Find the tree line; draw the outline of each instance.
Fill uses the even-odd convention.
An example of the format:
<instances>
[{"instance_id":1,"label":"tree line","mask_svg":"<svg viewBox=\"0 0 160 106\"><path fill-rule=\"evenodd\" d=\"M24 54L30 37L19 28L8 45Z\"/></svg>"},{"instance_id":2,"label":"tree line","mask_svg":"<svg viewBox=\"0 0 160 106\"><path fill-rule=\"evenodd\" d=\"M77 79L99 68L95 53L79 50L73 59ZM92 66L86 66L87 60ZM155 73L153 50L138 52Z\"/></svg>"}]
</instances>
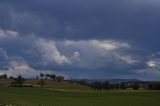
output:
<instances>
[{"instance_id":1,"label":"tree line","mask_svg":"<svg viewBox=\"0 0 160 106\"><path fill-rule=\"evenodd\" d=\"M29 84L25 85L24 82L29 79L22 77L22 75L18 75L17 77L9 76L6 75L8 74L2 74L4 75L0 75L0 80L4 80L8 79L13 80L10 86L15 87L31 87L34 86ZM55 74L46 74L40 73L38 77L37 75L36 78L31 78L31 80L38 80L38 81L37 85L38 83L41 87L42 88L44 84L45 86L46 82L45 81L46 79L55 81L60 82L61 82L65 79L64 78L63 76L58 76Z\"/></svg>"},{"instance_id":2,"label":"tree line","mask_svg":"<svg viewBox=\"0 0 160 106\"><path fill-rule=\"evenodd\" d=\"M128 89L135 90L143 89L148 90L160 90L160 82L124 82L112 83L107 81L103 82L99 81L92 82L88 82L84 80L78 80L80 81L76 81L76 83L90 87L96 90L96 91L107 90L128 90L126 89L130 90Z\"/></svg>"},{"instance_id":3,"label":"tree line","mask_svg":"<svg viewBox=\"0 0 160 106\"><path fill-rule=\"evenodd\" d=\"M85 80L75 80L69 79L71 80L66 80L71 83L78 84L90 87L91 88L97 90L95 91L110 90L122 90L131 89L136 90L140 89L151 90L160 90L160 82L156 81L158 82L149 81L143 82L145 81L139 82L123 82L113 83L106 81L105 82L99 81L89 82ZM38 81L37 84L40 85L41 89L46 83L46 79L58 82L62 82L64 79L64 77L62 76L58 76L55 74L46 74L40 73L39 76L35 77L36 78L31 78L32 80L36 80ZM4 75L0 75L0 80L10 79L14 81L11 84L11 86L18 87L32 87L32 85L25 85L24 83L27 79L22 77L21 75L20 75L15 78L12 76L7 76L7 74L2 74Z\"/></svg>"}]
</instances>

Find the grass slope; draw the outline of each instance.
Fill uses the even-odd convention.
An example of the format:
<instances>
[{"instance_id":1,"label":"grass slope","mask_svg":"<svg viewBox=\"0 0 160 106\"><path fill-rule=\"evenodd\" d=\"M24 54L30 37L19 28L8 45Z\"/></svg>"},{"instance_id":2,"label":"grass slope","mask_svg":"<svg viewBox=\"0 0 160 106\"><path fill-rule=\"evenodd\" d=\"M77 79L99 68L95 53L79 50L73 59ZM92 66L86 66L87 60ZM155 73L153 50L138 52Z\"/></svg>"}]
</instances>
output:
<instances>
[{"instance_id":1,"label":"grass slope","mask_svg":"<svg viewBox=\"0 0 160 106\"><path fill-rule=\"evenodd\" d=\"M15 104L15 106L61 106L160 106L160 91L116 91L100 92L96 92L68 91L55 91L37 88L12 88L6 87L8 88L0 88L0 103L6 103Z\"/></svg>"},{"instance_id":2,"label":"grass slope","mask_svg":"<svg viewBox=\"0 0 160 106\"><path fill-rule=\"evenodd\" d=\"M73 90L77 90L86 91L90 91L94 89L89 88L89 87L77 84L74 84L66 81L58 82L51 80L44 79L44 80L46 84L42 87L52 89L58 89ZM10 86L13 81L14 80L7 79L5 80L0 80L0 87L6 87ZM25 84L31 84L35 87L40 87L40 85L38 85L39 80L27 80L26 79Z\"/></svg>"},{"instance_id":3,"label":"grass slope","mask_svg":"<svg viewBox=\"0 0 160 106\"><path fill-rule=\"evenodd\" d=\"M90 90L89 91L94 89L89 88L89 87L77 84L75 84L63 81L64 82L58 82L50 80L44 80L46 84L45 86L44 84L44 88L57 89L73 90L79 90L83 91L81 90L85 91L88 90L86 91ZM37 85L37 84L39 80L26 80L25 83L30 84L32 84L36 87L40 87L40 85Z\"/></svg>"}]
</instances>

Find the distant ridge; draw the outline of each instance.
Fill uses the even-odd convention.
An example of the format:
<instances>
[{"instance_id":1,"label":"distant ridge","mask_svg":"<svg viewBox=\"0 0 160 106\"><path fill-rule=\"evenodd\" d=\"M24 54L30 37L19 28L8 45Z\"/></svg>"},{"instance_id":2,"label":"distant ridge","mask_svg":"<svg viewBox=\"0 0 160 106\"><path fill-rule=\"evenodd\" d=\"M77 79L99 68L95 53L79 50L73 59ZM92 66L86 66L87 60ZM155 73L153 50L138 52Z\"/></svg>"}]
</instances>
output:
<instances>
[{"instance_id":1,"label":"distant ridge","mask_svg":"<svg viewBox=\"0 0 160 106\"><path fill-rule=\"evenodd\" d=\"M80 81L81 80L91 83L99 81L100 82L109 82L114 83L127 82L147 82L145 81L144 81L136 79L73 79L76 81Z\"/></svg>"}]
</instances>

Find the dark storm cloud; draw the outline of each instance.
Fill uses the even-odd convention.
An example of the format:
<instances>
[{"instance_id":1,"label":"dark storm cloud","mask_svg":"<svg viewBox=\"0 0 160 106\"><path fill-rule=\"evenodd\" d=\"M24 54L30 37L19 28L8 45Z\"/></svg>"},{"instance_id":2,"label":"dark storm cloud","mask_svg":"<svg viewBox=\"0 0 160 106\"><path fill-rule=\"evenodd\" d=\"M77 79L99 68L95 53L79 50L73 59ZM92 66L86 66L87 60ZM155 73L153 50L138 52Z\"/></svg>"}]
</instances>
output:
<instances>
[{"instance_id":1,"label":"dark storm cloud","mask_svg":"<svg viewBox=\"0 0 160 106\"><path fill-rule=\"evenodd\" d=\"M98 77L107 75L115 77L119 77L131 75L138 77L139 73L147 73L146 78L150 71L143 71L145 70L149 70L146 63L149 62L149 65L153 65L152 60L148 59L151 55L160 51L159 42L160 36L160 1L156 0L24 0L0 0L0 48L7 53L9 60L4 60L4 55L0 57L4 61L8 61L7 67L9 63L14 63L13 71L18 64L26 67L31 70L37 69L38 70L61 70L61 72L69 75L79 77L77 76L84 77L88 76L91 78L98 76ZM130 46L127 50L123 45L120 49L118 45L122 46L124 43ZM112 52L105 48L116 49L116 51ZM70 43L69 47L65 45L66 41ZM91 76L90 73L94 71L95 75ZM16 63L12 61L19 61L19 58L21 58L19 63ZM156 58L156 64L159 64ZM47 56L51 56L51 59ZM78 70L75 73L74 70ZM51 52L54 56L50 54Z\"/></svg>"},{"instance_id":2,"label":"dark storm cloud","mask_svg":"<svg viewBox=\"0 0 160 106\"><path fill-rule=\"evenodd\" d=\"M9 6L12 11L12 19L17 17L18 22L12 22L12 28L16 29L24 33L29 33L33 32L45 37L49 37L63 39L63 38L72 39L87 39L94 38L99 39L110 38L126 40L135 42L144 46L143 44L151 47L156 46L154 42L157 42L158 37L160 32L158 28L159 28L160 22L159 20L160 16L159 11L160 13L160 9L158 6L159 1L142 0L138 1L126 0L83 0L54 0L46 0L48 1L40 0L32 0L22 1L16 0L12 1L8 0L4 0L1 4L11 5ZM10 22L10 19L6 19L6 21ZM153 43L153 45L148 45L148 43ZM2 12L5 16L6 12ZM8 5L6 8L8 9Z\"/></svg>"}]
</instances>

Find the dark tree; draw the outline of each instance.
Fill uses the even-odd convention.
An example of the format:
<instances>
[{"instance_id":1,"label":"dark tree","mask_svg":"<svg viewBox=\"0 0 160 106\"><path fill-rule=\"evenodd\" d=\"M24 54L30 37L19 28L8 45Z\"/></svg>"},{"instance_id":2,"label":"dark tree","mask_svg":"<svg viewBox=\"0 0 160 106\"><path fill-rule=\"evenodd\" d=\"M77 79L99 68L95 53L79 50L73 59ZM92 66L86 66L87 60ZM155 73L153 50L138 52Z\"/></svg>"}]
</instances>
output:
<instances>
[{"instance_id":1,"label":"dark tree","mask_svg":"<svg viewBox=\"0 0 160 106\"><path fill-rule=\"evenodd\" d=\"M103 89L107 90L110 89L110 85L109 82L104 82L103 85Z\"/></svg>"},{"instance_id":2,"label":"dark tree","mask_svg":"<svg viewBox=\"0 0 160 106\"><path fill-rule=\"evenodd\" d=\"M120 85L120 89L126 89L127 87L126 88L126 83L125 82L121 82Z\"/></svg>"},{"instance_id":3,"label":"dark tree","mask_svg":"<svg viewBox=\"0 0 160 106\"><path fill-rule=\"evenodd\" d=\"M120 89L120 84L118 83L115 84L115 89Z\"/></svg>"},{"instance_id":4,"label":"dark tree","mask_svg":"<svg viewBox=\"0 0 160 106\"><path fill-rule=\"evenodd\" d=\"M0 79L7 79L7 74L2 74L4 75L0 75Z\"/></svg>"},{"instance_id":5,"label":"dark tree","mask_svg":"<svg viewBox=\"0 0 160 106\"><path fill-rule=\"evenodd\" d=\"M92 89L93 88L98 91L98 90L102 90L103 88L103 83L102 83L98 81L96 83L95 81L92 85Z\"/></svg>"},{"instance_id":6,"label":"dark tree","mask_svg":"<svg viewBox=\"0 0 160 106\"><path fill-rule=\"evenodd\" d=\"M9 79L14 79L14 77L12 76L10 76Z\"/></svg>"},{"instance_id":7,"label":"dark tree","mask_svg":"<svg viewBox=\"0 0 160 106\"><path fill-rule=\"evenodd\" d=\"M43 73L40 73L40 78L43 79L44 75Z\"/></svg>"},{"instance_id":8,"label":"dark tree","mask_svg":"<svg viewBox=\"0 0 160 106\"><path fill-rule=\"evenodd\" d=\"M45 85L46 84L44 80L42 79L40 79L38 83L42 89L43 85Z\"/></svg>"},{"instance_id":9,"label":"dark tree","mask_svg":"<svg viewBox=\"0 0 160 106\"><path fill-rule=\"evenodd\" d=\"M40 73L40 78L41 78L38 83L41 87L42 89L43 85L45 85L45 80L44 82L43 77L46 76L42 73Z\"/></svg>"},{"instance_id":10,"label":"dark tree","mask_svg":"<svg viewBox=\"0 0 160 106\"><path fill-rule=\"evenodd\" d=\"M54 80L56 79L56 75L54 74L50 74L49 78L50 77L53 81ZM61 79L64 80L64 77Z\"/></svg>"},{"instance_id":11,"label":"dark tree","mask_svg":"<svg viewBox=\"0 0 160 106\"><path fill-rule=\"evenodd\" d=\"M13 81L12 85L18 87L22 87L24 82L25 82L25 80L20 74L16 79L15 77L14 83Z\"/></svg>"},{"instance_id":12,"label":"dark tree","mask_svg":"<svg viewBox=\"0 0 160 106\"><path fill-rule=\"evenodd\" d=\"M59 83L60 82L64 80L64 77L62 76L57 76L56 79Z\"/></svg>"},{"instance_id":13,"label":"dark tree","mask_svg":"<svg viewBox=\"0 0 160 106\"><path fill-rule=\"evenodd\" d=\"M36 76L36 80L40 79L38 78L40 77Z\"/></svg>"},{"instance_id":14,"label":"dark tree","mask_svg":"<svg viewBox=\"0 0 160 106\"><path fill-rule=\"evenodd\" d=\"M46 74L45 76L47 78L45 79L50 78L50 74Z\"/></svg>"},{"instance_id":15,"label":"dark tree","mask_svg":"<svg viewBox=\"0 0 160 106\"><path fill-rule=\"evenodd\" d=\"M134 83L132 86L132 87L134 90L138 90L139 88L140 87L138 83Z\"/></svg>"}]
</instances>

